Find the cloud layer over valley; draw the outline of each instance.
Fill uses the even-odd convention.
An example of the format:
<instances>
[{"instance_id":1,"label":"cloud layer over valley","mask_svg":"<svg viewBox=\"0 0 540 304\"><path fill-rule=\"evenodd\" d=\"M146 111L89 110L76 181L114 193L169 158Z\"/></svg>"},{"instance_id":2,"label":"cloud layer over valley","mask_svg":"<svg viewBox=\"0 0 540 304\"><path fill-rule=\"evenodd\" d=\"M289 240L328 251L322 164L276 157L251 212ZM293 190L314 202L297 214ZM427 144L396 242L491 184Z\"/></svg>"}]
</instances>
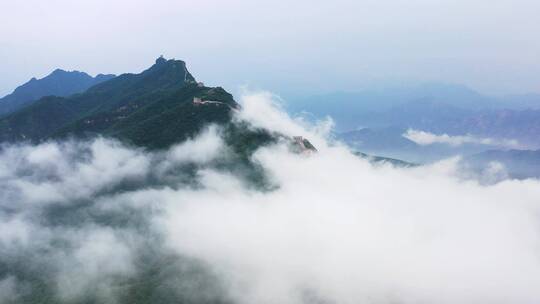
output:
<instances>
[{"instance_id":1,"label":"cloud layer over valley","mask_svg":"<svg viewBox=\"0 0 540 304\"><path fill-rule=\"evenodd\" d=\"M168 302L214 303L538 303L540 275L540 183L536 180L505 180L488 186L469 178L452 160L415 168L396 168L388 164L375 166L353 154L342 145L325 139L331 127L330 121L313 126L291 118L274 105L270 93L244 95L237 121L293 136L307 137L319 150L309 155L292 153L285 143L281 142L260 148L250 158L264 176L264 186L254 182L243 166L237 165L238 158L222 138L222 129L209 127L197 137L164 151L147 151L102 138L86 142L49 142L34 146L21 144L2 147L0 151L0 303L15 303L37 298L66 303L92 302L107 303Z\"/></svg>"}]
</instances>

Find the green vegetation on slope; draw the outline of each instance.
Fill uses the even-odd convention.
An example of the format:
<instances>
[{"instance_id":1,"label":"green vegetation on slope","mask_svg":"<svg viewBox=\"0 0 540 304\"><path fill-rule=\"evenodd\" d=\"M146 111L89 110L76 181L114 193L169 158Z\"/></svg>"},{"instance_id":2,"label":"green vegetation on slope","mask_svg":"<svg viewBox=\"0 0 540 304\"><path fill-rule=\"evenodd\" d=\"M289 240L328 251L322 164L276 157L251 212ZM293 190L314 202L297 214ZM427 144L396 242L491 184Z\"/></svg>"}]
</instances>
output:
<instances>
[{"instance_id":1,"label":"green vegetation on slope","mask_svg":"<svg viewBox=\"0 0 540 304\"><path fill-rule=\"evenodd\" d=\"M59 97L49 97L43 98L31 105L0 120L0 142L26 141L39 142L47 139L74 136L78 138L99 135L111 136L134 144L151 148L163 148L193 135L208 123L222 124L229 121L231 111L238 108L232 96L221 88L210 88L196 82L194 77L187 71L185 62L177 60L166 60L160 57L153 66L139 74L124 74L95 86L80 94L65 98Z\"/></svg>"}]
</instances>

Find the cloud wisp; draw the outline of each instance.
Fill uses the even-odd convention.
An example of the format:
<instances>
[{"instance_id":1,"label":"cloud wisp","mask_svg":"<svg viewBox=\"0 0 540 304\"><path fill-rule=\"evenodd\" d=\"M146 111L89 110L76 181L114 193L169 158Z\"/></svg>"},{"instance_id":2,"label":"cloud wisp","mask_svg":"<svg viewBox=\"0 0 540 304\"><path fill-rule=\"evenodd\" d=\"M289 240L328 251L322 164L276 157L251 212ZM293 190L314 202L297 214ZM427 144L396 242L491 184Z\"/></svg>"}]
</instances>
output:
<instances>
[{"instance_id":1,"label":"cloud wisp","mask_svg":"<svg viewBox=\"0 0 540 304\"><path fill-rule=\"evenodd\" d=\"M443 134L439 135L425 131L410 129L402 135L402 136L422 146L425 146L435 144L444 144L456 147L468 144L495 146L507 148L519 148L520 146L517 140L509 139L503 139L483 138L470 135L454 135Z\"/></svg>"},{"instance_id":2,"label":"cloud wisp","mask_svg":"<svg viewBox=\"0 0 540 304\"><path fill-rule=\"evenodd\" d=\"M1 302L16 302L39 296L66 302L75 301L128 303L134 299L181 301L192 303L411 303L537 303L540 299L539 216L540 182L509 180L486 186L474 180L463 180L454 162L444 162L416 168L395 168L389 165L375 166L325 139L327 127L298 124L274 106L269 94L256 94L243 97L244 112L237 118L246 123L306 137L316 145L319 152L309 155L291 153L284 143L278 143L258 149L251 158L263 171L272 188L261 190L249 186L251 180L222 165L236 159L217 128L212 127L194 139L161 152L148 152L105 139L83 142L46 143L36 146L6 146L0 153L0 280Z\"/></svg>"}]
</instances>

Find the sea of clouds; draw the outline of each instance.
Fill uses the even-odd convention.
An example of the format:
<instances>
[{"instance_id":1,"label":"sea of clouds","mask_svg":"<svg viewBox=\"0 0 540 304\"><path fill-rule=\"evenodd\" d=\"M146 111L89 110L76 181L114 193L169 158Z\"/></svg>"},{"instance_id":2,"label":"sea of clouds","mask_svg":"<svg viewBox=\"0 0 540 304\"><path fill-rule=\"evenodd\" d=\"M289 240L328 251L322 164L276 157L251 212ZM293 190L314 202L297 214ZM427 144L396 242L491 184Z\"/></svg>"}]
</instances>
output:
<instances>
[{"instance_id":1,"label":"sea of clouds","mask_svg":"<svg viewBox=\"0 0 540 304\"><path fill-rule=\"evenodd\" d=\"M42 300L70 303L135 303L134 299L153 303L181 301L194 303L539 303L540 293L540 181L500 179L487 184L475 176L462 171L454 159L415 168L396 168L389 164L375 165L354 155L345 146L327 139L332 126L329 121L314 125L288 117L267 92L242 96L242 110L235 119L256 127L310 139L319 152L307 155L292 153L283 142L264 147L253 153L252 161L263 169L269 188L254 187L248 176L219 165L235 160L218 127L211 126L196 137L164 151L152 152L103 138L85 142L68 141L4 146L0 152L0 303L15 303ZM498 173L487 170L486 175Z\"/></svg>"}]
</instances>

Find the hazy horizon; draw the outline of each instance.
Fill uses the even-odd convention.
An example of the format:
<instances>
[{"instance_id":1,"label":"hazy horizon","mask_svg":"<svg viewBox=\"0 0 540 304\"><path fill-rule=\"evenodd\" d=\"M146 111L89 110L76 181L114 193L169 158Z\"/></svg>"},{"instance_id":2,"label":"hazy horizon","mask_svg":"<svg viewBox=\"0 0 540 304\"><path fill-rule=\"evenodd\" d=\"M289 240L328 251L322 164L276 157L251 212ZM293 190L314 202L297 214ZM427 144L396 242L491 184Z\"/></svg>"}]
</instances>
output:
<instances>
[{"instance_id":1,"label":"hazy horizon","mask_svg":"<svg viewBox=\"0 0 540 304\"><path fill-rule=\"evenodd\" d=\"M321 2L245 1L180 3L168 0L152 1L77 1L56 0L45 3L40 1L6 2L0 4L0 17L5 25L0 30L0 67L3 72L0 78L0 95L7 95L17 86L34 77L41 78L57 68L83 71L90 74L138 72L149 66L158 55L184 60L196 78L210 85L220 85L233 92L241 86L266 89L281 94L305 94L335 91L354 91L375 85L388 84L437 82L466 85L480 92L493 95L540 92L540 66L536 54L540 53L540 40L535 39L540 22L536 15L540 8L540 3L528 0L512 1L428 1L424 0L402 1L347 1Z\"/></svg>"}]
</instances>

